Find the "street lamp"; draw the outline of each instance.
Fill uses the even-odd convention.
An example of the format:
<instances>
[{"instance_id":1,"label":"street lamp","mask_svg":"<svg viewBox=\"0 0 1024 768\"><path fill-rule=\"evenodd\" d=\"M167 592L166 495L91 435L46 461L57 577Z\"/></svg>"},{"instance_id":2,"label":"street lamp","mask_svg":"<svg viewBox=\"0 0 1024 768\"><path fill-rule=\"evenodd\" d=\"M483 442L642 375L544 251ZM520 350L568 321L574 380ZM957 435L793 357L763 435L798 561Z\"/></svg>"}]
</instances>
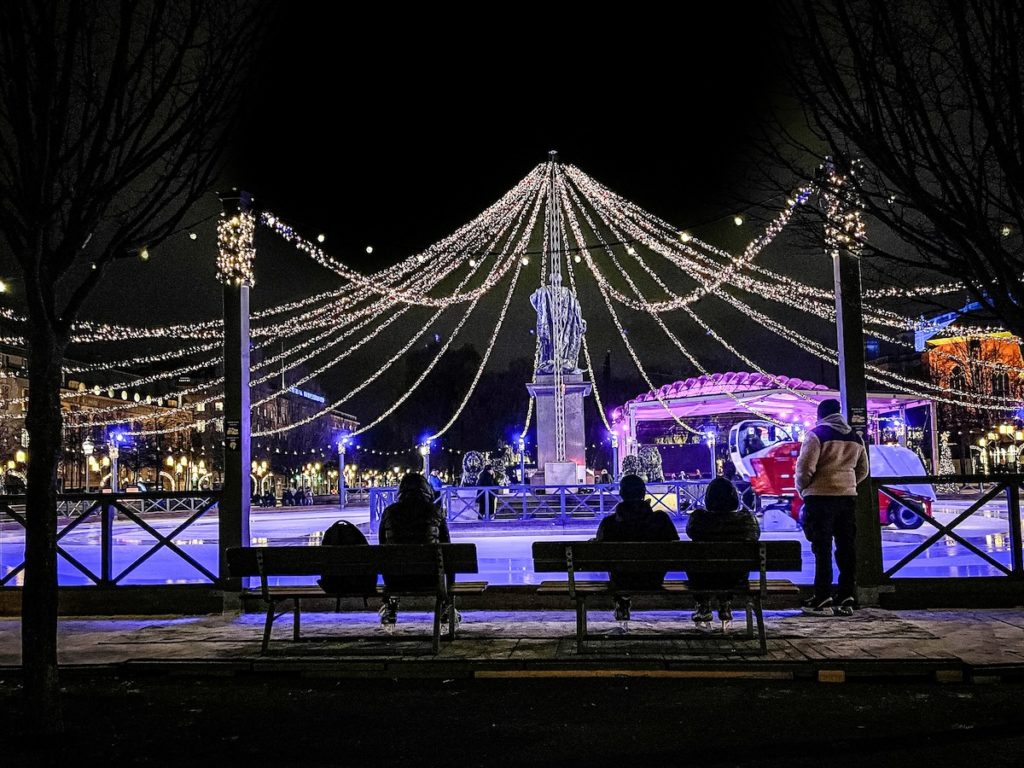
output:
<instances>
[{"instance_id":1,"label":"street lamp","mask_svg":"<svg viewBox=\"0 0 1024 768\"><path fill-rule=\"evenodd\" d=\"M343 438L337 442L338 458L339 475L338 484L339 507L344 508L347 502L346 487L346 480L344 472L345 462L345 455L348 442L348 438Z\"/></svg>"},{"instance_id":2,"label":"street lamp","mask_svg":"<svg viewBox=\"0 0 1024 768\"><path fill-rule=\"evenodd\" d=\"M525 437L521 435L518 439L518 443L520 470L520 476L519 480L522 485L526 485L525 464L525 452L526 448L525 443Z\"/></svg>"},{"instance_id":3,"label":"street lamp","mask_svg":"<svg viewBox=\"0 0 1024 768\"><path fill-rule=\"evenodd\" d=\"M617 480L619 473L619 437L617 431L612 431L609 433L612 452L612 468L611 477L612 481Z\"/></svg>"},{"instance_id":4,"label":"street lamp","mask_svg":"<svg viewBox=\"0 0 1024 768\"><path fill-rule=\"evenodd\" d=\"M85 457L85 485L84 489L87 494L89 491L89 461L92 456L94 449L94 445L88 437L82 442L82 450Z\"/></svg>"},{"instance_id":5,"label":"street lamp","mask_svg":"<svg viewBox=\"0 0 1024 768\"><path fill-rule=\"evenodd\" d=\"M423 472L424 476L429 476L430 472L430 447L429 443L424 443L418 446L418 450L423 462Z\"/></svg>"}]
</instances>

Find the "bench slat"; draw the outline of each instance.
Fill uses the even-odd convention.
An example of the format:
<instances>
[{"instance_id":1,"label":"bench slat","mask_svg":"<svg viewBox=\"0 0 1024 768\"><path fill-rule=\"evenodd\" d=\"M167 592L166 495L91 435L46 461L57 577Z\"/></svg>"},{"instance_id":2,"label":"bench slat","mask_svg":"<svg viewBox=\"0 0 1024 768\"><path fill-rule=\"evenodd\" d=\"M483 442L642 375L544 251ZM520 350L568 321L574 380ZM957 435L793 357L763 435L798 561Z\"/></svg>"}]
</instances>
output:
<instances>
[{"instance_id":1,"label":"bench slat","mask_svg":"<svg viewBox=\"0 0 1024 768\"><path fill-rule=\"evenodd\" d=\"M378 574L385 570L395 575L431 575L437 572L436 547L440 546L446 574L478 573L475 544L460 543L437 545L385 545L262 547L228 548L227 557L230 574L234 577L260 576L258 560L262 557L264 570L270 576L344 575Z\"/></svg>"},{"instance_id":2,"label":"bench slat","mask_svg":"<svg viewBox=\"0 0 1024 768\"><path fill-rule=\"evenodd\" d=\"M766 570L787 572L802 570L801 544L797 541L734 542L616 542L538 541L533 543L534 572L567 572L566 551L572 549L573 570L582 572L633 571L685 571L689 566L704 572L744 570L757 571L760 566L760 544L765 546Z\"/></svg>"}]
</instances>

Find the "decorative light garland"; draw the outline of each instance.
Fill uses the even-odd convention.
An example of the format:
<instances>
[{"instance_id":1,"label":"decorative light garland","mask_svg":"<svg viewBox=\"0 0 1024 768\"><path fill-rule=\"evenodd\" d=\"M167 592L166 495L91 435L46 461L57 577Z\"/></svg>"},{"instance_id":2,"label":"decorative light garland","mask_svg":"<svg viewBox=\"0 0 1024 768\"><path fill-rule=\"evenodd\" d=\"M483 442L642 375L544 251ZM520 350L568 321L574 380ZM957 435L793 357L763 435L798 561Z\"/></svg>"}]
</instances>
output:
<instances>
[{"instance_id":1,"label":"decorative light garland","mask_svg":"<svg viewBox=\"0 0 1024 768\"><path fill-rule=\"evenodd\" d=\"M218 221L217 232L218 251L217 262L217 280L226 285L255 285L253 266L255 251L253 243L255 233L256 219L252 212L246 211L239 211L231 216L222 215Z\"/></svg>"}]
</instances>

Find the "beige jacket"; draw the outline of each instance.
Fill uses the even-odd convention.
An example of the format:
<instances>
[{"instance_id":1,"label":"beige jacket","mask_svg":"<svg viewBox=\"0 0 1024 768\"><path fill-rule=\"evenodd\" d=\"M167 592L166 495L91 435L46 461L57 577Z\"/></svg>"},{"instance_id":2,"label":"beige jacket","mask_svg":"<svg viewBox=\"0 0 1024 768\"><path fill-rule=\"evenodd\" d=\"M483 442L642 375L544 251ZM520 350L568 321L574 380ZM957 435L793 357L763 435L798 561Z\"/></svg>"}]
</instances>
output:
<instances>
[{"instance_id":1,"label":"beige jacket","mask_svg":"<svg viewBox=\"0 0 1024 768\"><path fill-rule=\"evenodd\" d=\"M853 431L839 413L825 418L806 434L799 453L796 470L796 487L801 496L856 496L857 485L869 475L869 465L867 451L860 437Z\"/></svg>"}]
</instances>

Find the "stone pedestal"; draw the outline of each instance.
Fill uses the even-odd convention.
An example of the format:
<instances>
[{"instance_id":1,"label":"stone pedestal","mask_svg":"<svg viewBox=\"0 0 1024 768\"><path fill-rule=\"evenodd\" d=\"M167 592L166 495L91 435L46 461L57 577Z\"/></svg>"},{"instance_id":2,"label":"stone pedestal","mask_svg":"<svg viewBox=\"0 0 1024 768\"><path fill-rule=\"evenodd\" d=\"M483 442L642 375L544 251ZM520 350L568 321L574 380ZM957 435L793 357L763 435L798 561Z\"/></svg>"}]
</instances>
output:
<instances>
[{"instance_id":1,"label":"stone pedestal","mask_svg":"<svg viewBox=\"0 0 1024 768\"><path fill-rule=\"evenodd\" d=\"M584 397L590 394L592 387L590 382L585 381L582 374L567 374L562 377L565 389L564 407L565 415L565 461L575 463L579 469L579 478L585 468L585 452L586 446L584 422ZM544 484L543 469L546 463L556 462L555 433L555 392L554 375L538 375L535 381L526 385L528 390L535 398L536 419L537 427L538 473L531 480L531 484Z\"/></svg>"}]
</instances>

